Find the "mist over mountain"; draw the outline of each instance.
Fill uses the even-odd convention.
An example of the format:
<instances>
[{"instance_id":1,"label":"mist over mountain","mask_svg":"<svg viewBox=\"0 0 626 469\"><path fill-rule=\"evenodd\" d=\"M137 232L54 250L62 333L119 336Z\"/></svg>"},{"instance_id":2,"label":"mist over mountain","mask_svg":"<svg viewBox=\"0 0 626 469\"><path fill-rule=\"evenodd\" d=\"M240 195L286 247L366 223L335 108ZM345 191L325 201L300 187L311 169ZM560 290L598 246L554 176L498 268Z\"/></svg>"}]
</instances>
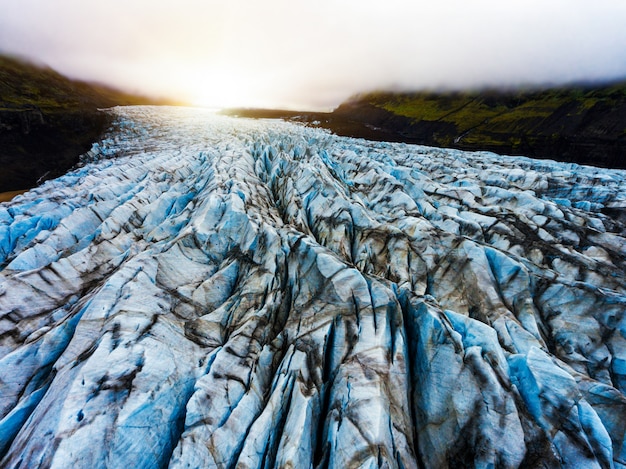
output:
<instances>
[{"instance_id":1,"label":"mist over mountain","mask_svg":"<svg viewBox=\"0 0 626 469\"><path fill-rule=\"evenodd\" d=\"M44 62L67 75L161 95L175 95L195 103L219 107L248 106L314 110L331 109L355 93L381 89L466 89L475 87L562 84L585 80L603 81L626 78L626 5L620 0L576 0L526 1L476 0L468 3L457 0L420 1L390 0L383 2L352 0L318 0L314 2L294 2L287 0L234 0L227 2L199 0L182 0L173 5L167 0L110 0L104 3L69 0L3 0L0 18L0 50L22 54Z\"/></svg>"}]
</instances>

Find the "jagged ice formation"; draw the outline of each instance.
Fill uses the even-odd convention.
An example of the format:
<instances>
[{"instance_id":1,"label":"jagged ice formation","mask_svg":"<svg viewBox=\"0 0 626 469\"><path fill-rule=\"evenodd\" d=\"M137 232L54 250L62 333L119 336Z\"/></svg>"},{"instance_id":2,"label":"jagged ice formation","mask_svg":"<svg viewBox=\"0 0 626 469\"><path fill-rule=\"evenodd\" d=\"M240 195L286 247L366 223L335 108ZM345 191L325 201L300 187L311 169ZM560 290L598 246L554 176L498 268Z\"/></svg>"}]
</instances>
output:
<instances>
[{"instance_id":1,"label":"jagged ice formation","mask_svg":"<svg viewBox=\"0 0 626 469\"><path fill-rule=\"evenodd\" d=\"M348 467L430 468L457 467L626 467L626 242L626 173L552 162L336 137L324 131L281 122L236 120L189 108L116 108L118 123L82 167L0 206L0 466L4 468L49 467L61 468Z\"/></svg>"}]
</instances>

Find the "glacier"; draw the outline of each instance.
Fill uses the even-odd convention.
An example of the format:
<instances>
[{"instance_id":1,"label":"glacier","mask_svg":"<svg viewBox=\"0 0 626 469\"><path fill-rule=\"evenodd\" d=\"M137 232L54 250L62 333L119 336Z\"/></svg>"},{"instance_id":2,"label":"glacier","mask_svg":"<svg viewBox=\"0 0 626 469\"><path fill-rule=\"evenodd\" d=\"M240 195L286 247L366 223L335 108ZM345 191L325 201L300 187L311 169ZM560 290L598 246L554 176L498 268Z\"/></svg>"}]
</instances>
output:
<instances>
[{"instance_id":1,"label":"glacier","mask_svg":"<svg viewBox=\"0 0 626 469\"><path fill-rule=\"evenodd\" d=\"M234 119L200 109L145 107L113 108L118 122L73 171L0 205L0 466L4 468L49 467L168 468L358 468L512 468L519 467L626 468L626 172L545 161L338 137L320 129L278 121Z\"/></svg>"}]
</instances>

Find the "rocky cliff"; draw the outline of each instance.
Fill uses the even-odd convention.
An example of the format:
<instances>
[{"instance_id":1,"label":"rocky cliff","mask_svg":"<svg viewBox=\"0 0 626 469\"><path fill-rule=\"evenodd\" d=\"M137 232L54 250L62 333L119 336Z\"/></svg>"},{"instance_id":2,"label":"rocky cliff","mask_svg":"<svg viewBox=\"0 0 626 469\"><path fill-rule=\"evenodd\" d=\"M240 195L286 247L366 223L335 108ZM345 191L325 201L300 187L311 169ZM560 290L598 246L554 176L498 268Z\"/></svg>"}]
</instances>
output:
<instances>
[{"instance_id":1,"label":"rocky cliff","mask_svg":"<svg viewBox=\"0 0 626 469\"><path fill-rule=\"evenodd\" d=\"M336 137L324 131L282 122L237 120L179 108L117 108L117 129L90 154L95 160L0 207L0 467L171 468L196 467L387 467L392 468L531 467L626 468L626 224L626 172L535 160Z\"/></svg>"}]
</instances>

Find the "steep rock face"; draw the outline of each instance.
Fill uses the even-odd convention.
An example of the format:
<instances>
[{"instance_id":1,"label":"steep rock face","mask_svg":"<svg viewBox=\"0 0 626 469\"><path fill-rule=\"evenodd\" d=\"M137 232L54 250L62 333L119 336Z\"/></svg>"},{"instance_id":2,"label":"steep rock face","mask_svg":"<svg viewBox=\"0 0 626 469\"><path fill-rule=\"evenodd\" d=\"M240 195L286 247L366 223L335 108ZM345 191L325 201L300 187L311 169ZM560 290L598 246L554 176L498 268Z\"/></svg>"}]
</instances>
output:
<instances>
[{"instance_id":1,"label":"steep rock face","mask_svg":"<svg viewBox=\"0 0 626 469\"><path fill-rule=\"evenodd\" d=\"M493 467L626 467L626 282L626 229L620 216L626 207L625 172L398 144L375 143L336 137L322 131L279 122L233 120L190 109L127 108L116 110L119 128L91 153L96 161L0 206L0 466L5 467Z\"/></svg>"},{"instance_id":2,"label":"steep rock face","mask_svg":"<svg viewBox=\"0 0 626 469\"><path fill-rule=\"evenodd\" d=\"M19 109L0 110L0 164L2 168L0 175L0 192L32 188L43 180L62 175L78 163L80 155L89 150L94 141L99 140L109 124L109 116L95 109L51 111L43 112L35 108Z\"/></svg>"}]
</instances>

